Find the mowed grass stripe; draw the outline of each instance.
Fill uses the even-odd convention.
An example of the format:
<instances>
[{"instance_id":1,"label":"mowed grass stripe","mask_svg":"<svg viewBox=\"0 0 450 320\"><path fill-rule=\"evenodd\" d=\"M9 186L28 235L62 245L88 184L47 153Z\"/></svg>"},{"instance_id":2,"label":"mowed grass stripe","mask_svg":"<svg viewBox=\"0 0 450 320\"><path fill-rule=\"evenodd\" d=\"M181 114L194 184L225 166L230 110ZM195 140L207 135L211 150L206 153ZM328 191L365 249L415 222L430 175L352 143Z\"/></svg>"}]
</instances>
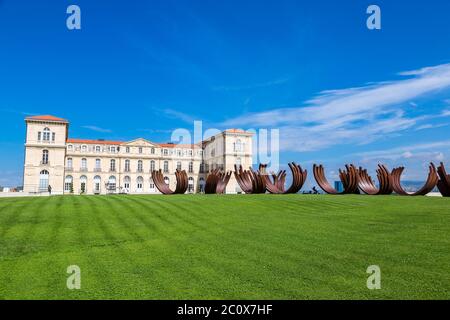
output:
<instances>
[{"instance_id":1,"label":"mowed grass stripe","mask_svg":"<svg viewBox=\"0 0 450 320\"><path fill-rule=\"evenodd\" d=\"M227 298L282 299L301 298L356 299L379 298L448 298L450 281L447 275L450 265L450 258L448 254L450 223L449 199L432 198L290 195L265 195L223 196L205 195L165 196L73 196L41 198L0 199L0 215L2 242L8 249L19 243L23 249L10 254L0 250L0 282L0 298L58 298L62 299L95 298L110 299L151 298ZM65 286L66 269L69 264L79 264L82 270L82 290L69 291ZM379 264L382 269L382 290L370 291L365 286L367 275L364 270L371 264ZM22 211L12 215L11 209ZM34 244L23 251L28 242ZM19 238L10 237L18 232Z\"/></svg>"}]
</instances>

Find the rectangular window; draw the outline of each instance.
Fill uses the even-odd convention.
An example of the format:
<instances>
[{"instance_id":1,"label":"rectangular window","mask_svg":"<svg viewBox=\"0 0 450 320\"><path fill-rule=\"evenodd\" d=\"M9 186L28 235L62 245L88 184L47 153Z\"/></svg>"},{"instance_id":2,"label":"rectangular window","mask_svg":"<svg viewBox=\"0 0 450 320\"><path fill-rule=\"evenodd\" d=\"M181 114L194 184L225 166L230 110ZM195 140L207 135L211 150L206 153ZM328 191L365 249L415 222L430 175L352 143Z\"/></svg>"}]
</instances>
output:
<instances>
[{"instance_id":1,"label":"rectangular window","mask_svg":"<svg viewBox=\"0 0 450 320\"><path fill-rule=\"evenodd\" d=\"M143 150L142 146L141 148L140 146L139 149L138 149L140 154L142 154Z\"/></svg>"},{"instance_id":2,"label":"rectangular window","mask_svg":"<svg viewBox=\"0 0 450 320\"><path fill-rule=\"evenodd\" d=\"M55 134L53 131L52 136L52 141L55 142Z\"/></svg>"},{"instance_id":3,"label":"rectangular window","mask_svg":"<svg viewBox=\"0 0 450 320\"><path fill-rule=\"evenodd\" d=\"M38 132L38 141L41 141L41 132Z\"/></svg>"}]
</instances>

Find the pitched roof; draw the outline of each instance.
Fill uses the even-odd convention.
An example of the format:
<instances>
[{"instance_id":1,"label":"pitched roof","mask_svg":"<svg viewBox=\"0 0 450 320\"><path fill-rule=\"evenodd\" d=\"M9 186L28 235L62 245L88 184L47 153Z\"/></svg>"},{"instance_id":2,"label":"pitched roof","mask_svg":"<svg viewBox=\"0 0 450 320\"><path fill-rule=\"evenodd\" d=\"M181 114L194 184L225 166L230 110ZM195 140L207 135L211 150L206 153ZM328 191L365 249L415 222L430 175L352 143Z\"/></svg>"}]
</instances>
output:
<instances>
[{"instance_id":1,"label":"pitched roof","mask_svg":"<svg viewBox=\"0 0 450 320\"><path fill-rule=\"evenodd\" d=\"M50 115L38 115L36 116L32 116L26 117L26 120L37 120L46 121L63 122L68 122L66 119L60 118Z\"/></svg>"},{"instance_id":2,"label":"pitched roof","mask_svg":"<svg viewBox=\"0 0 450 320\"><path fill-rule=\"evenodd\" d=\"M184 144L166 143L161 143L157 144L161 147L166 148L188 148L192 149L199 148L201 147L197 144Z\"/></svg>"},{"instance_id":3,"label":"pitched roof","mask_svg":"<svg viewBox=\"0 0 450 320\"><path fill-rule=\"evenodd\" d=\"M92 139L80 139L68 138L67 143L87 144L106 145L121 145L126 144L129 142L119 141ZM201 147L197 144L191 144L159 143L155 143L155 145L164 148L189 148L196 149L194 148L199 148Z\"/></svg>"},{"instance_id":4,"label":"pitched roof","mask_svg":"<svg viewBox=\"0 0 450 320\"><path fill-rule=\"evenodd\" d=\"M109 145L119 145L123 143L122 141L101 140L97 139L98 140L84 139L75 139L69 138L67 141L67 143L71 143L88 144L95 144L100 145L104 144Z\"/></svg>"},{"instance_id":5,"label":"pitched roof","mask_svg":"<svg viewBox=\"0 0 450 320\"><path fill-rule=\"evenodd\" d=\"M246 131L239 129L229 129L225 130L225 132L232 133L248 134L254 135L252 134L254 133Z\"/></svg>"}]
</instances>

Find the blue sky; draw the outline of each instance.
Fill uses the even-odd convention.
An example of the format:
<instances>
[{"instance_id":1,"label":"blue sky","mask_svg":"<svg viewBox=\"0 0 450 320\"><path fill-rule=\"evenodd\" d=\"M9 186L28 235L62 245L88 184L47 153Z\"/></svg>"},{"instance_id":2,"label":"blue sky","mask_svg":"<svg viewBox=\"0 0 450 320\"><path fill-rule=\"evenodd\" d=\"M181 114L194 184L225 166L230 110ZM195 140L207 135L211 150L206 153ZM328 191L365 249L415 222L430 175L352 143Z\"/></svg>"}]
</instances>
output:
<instances>
[{"instance_id":1,"label":"blue sky","mask_svg":"<svg viewBox=\"0 0 450 320\"><path fill-rule=\"evenodd\" d=\"M193 120L203 120L205 128L280 128L281 163L295 160L309 169L313 161L326 164L332 177L337 168L350 161L372 168L380 161L391 166L401 164L407 166L406 179L424 179L426 162L448 161L450 148L450 2L442 0L416 1L252 1L165 0L161 1L37 1L31 2L0 0L0 111L1 133L0 186L21 184L25 127L22 119L29 114L50 114L70 119L70 136L76 138L99 138L129 140L140 137L159 142L169 141L171 130L181 127L191 129ZM379 4L382 14L382 30L369 31L366 27L366 8L371 4ZM82 30L69 31L66 27L66 7L71 4L80 5L82 17Z\"/></svg>"}]
</instances>

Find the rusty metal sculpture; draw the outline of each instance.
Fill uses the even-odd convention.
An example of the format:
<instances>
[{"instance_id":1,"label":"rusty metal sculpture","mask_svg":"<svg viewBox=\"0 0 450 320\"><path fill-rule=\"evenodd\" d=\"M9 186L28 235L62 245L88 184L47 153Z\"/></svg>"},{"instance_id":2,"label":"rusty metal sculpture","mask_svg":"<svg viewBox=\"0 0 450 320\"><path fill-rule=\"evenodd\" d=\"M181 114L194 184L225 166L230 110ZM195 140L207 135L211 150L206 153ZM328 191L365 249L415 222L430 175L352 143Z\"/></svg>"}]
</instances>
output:
<instances>
[{"instance_id":1,"label":"rusty metal sculpture","mask_svg":"<svg viewBox=\"0 0 450 320\"><path fill-rule=\"evenodd\" d=\"M340 192L331 186L327 179L326 179L323 165L319 165L313 164L313 170L314 176L316 181L323 191L329 194L352 194L359 193L358 186L358 171L354 165L346 165L346 170L339 169L339 176L344 188L343 192Z\"/></svg>"},{"instance_id":2,"label":"rusty metal sculpture","mask_svg":"<svg viewBox=\"0 0 450 320\"><path fill-rule=\"evenodd\" d=\"M240 187L245 193L252 194L258 194L265 193L266 191L265 179L261 173L253 170L251 167L249 170L243 170L242 166L235 165L235 169L234 174L235 178Z\"/></svg>"},{"instance_id":3,"label":"rusty metal sculpture","mask_svg":"<svg viewBox=\"0 0 450 320\"><path fill-rule=\"evenodd\" d=\"M292 175L292 183L290 187L285 191L285 187L286 171L284 170L279 171L278 174L272 173L270 175L266 172L267 164L259 164L259 171L262 176L265 180L266 189L269 193L276 194L293 194L299 192L303 186L306 180L307 176L307 171L302 169L301 166L293 162L288 164L289 168L291 169ZM272 181L270 177L270 176L272 176Z\"/></svg>"},{"instance_id":4,"label":"rusty metal sculpture","mask_svg":"<svg viewBox=\"0 0 450 320\"><path fill-rule=\"evenodd\" d=\"M177 194L183 194L187 191L188 185L188 178L187 174L185 170L176 170L175 174L177 183L176 182L176 187L175 192L171 190L168 184L165 183L163 174L161 170L156 171L152 171L152 178L155 185L160 192L166 195Z\"/></svg>"},{"instance_id":5,"label":"rusty metal sculpture","mask_svg":"<svg viewBox=\"0 0 450 320\"><path fill-rule=\"evenodd\" d=\"M437 170L438 175L440 179L439 180L437 184L437 186L442 196L446 197L450 197L450 176L446 171L444 164L441 161L440 165Z\"/></svg>"},{"instance_id":6,"label":"rusty metal sculpture","mask_svg":"<svg viewBox=\"0 0 450 320\"><path fill-rule=\"evenodd\" d=\"M438 183L439 178L435 167L433 163L430 163L428 176L424 186L415 192L409 193L403 189L400 182L402 174L405 168L403 167L394 168L391 174L392 178L393 190L398 194L404 196L422 196L427 194L435 188Z\"/></svg>"},{"instance_id":7,"label":"rusty metal sculpture","mask_svg":"<svg viewBox=\"0 0 450 320\"><path fill-rule=\"evenodd\" d=\"M387 195L392 193L393 191L391 174L390 173L386 166L379 164L377 171L377 176L379 184L379 188L377 188L374 182L368 173L366 169L359 167L358 174L358 186L360 190L364 193L368 195Z\"/></svg>"},{"instance_id":8,"label":"rusty metal sculpture","mask_svg":"<svg viewBox=\"0 0 450 320\"><path fill-rule=\"evenodd\" d=\"M230 179L232 174L232 171L230 171L224 172L218 169L215 169L208 174L205 185L205 193L208 194L223 194Z\"/></svg>"}]
</instances>

